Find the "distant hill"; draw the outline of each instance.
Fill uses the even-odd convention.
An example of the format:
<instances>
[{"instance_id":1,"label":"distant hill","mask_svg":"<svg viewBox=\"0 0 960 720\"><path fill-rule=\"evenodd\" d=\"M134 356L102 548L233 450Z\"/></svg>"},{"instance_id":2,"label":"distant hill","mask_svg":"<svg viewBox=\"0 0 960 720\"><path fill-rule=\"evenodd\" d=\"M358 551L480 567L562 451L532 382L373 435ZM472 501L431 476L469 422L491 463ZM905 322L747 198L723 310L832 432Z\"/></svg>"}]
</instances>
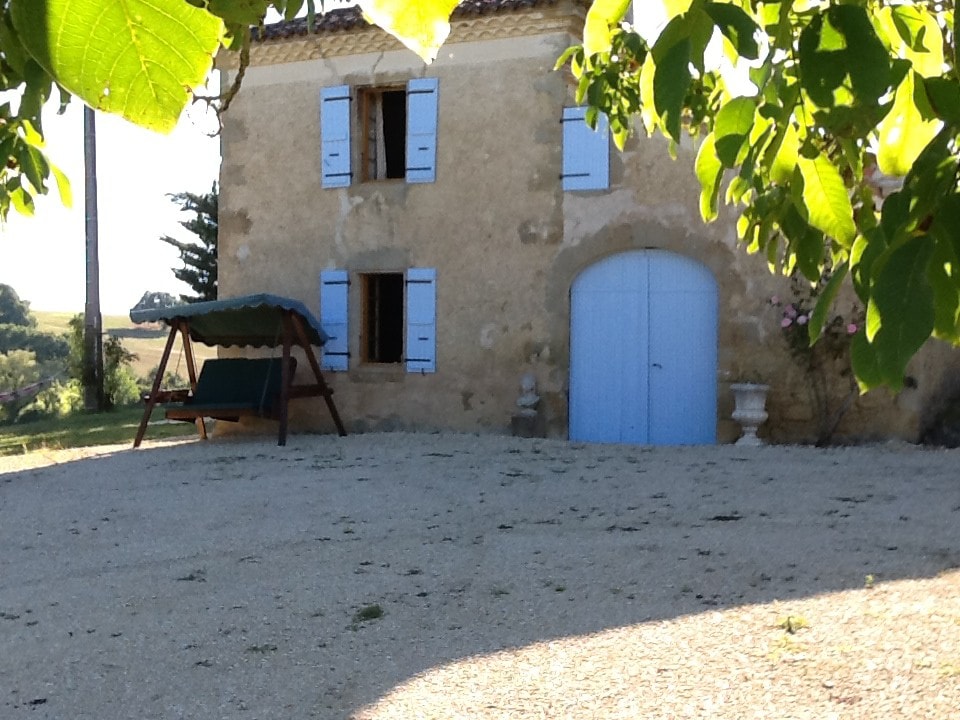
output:
<instances>
[{"instance_id":1,"label":"distant hill","mask_svg":"<svg viewBox=\"0 0 960 720\"><path fill-rule=\"evenodd\" d=\"M136 325L126 315L103 315L102 320L105 333L118 337L122 340L124 347L137 355L139 359L133 364L133 371L139 377L145 375L158 365L160 360L169 330L165 325ZM39 330L59 334L69 333L69 320L77 313L71 312L41 311L31 310L32 314L37 318ZM181 357L182 351L178 340L168 363L167 371L179 373L183 377L187 376L185 360ZM216 357L217 350L201 344L194 344L194 352L199 366L207 358Z\"/></svg>"}]
</instances>

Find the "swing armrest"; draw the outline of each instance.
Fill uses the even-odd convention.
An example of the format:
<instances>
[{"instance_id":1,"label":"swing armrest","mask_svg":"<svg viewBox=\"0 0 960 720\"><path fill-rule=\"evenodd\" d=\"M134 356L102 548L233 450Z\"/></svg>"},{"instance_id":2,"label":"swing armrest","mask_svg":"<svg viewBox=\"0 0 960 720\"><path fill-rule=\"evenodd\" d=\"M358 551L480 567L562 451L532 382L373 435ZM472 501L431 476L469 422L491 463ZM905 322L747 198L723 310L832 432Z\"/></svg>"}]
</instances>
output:
<instances>
[{"instance_id":1,"label":"swing armrest","mask_svg":"<svg viewBox=\"0 0 960 720\"><path fill-rule=\"evenodd\" d=\"M190 398L192 392L190 388L178 388L176 389L169 389L159 390L155 399L155 403L162 404L180 402L184 402ZM144 403L148 402L150 398L150 393L143 393L140 398Z\"/></svg>"}]
</instances>

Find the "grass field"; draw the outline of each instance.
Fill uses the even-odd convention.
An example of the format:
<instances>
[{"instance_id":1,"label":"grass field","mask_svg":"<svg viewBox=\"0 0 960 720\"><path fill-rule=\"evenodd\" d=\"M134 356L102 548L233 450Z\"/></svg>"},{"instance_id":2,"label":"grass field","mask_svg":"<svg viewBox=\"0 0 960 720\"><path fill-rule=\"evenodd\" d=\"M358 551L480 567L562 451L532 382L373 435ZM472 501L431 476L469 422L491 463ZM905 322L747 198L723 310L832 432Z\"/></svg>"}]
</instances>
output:
<instances>
[{"instance_id":1,"label":"grass field","mask_svg":"<svg viewBox=\"0 0 960 720\"><path fill-rule=\"evenodd\" d=\"M143 413L143 406L133 406L99 414L77 413L61 418L52 418L0 427L0 455L12 455L45 448L66 448L132 442ZM169 331L166 326L148 327L135 325L124 315L107 315L102 318L105 333L119 337L126 349L139 357L131 366L137 377L146 376L158 365ZM70 332L69 321L76 313L64 312L31 311L38 321L39 330L55 334L66 334ZM192 423L151 424L147 438L154 439L194 434L196 430ZM179 342L175 346L166 370L187 377L186 365ZM200 344L193 346L198 365L208 358L216 356L216 349ZM154 415L162 419L162 412Z\"/></svg>"},{"instance_id":2,"label":"grass field","mask_svg":"<svg viewBox=\"0 0 960 720\"><path fill-rule=\"evenodd\" d=\"M169 331L165 325L152 328L136 325L125 315L105 315L102 319L105 332L120 338L125 348L139 357L132 365L133 371L139 377L145 376L158 365ZM63 312L32 311L42 331L58 334L69 333L69 320L77 313ZM186 367L178 341L166 369L171 372L178 372L182 377L186 377ZM193 348L199 366L207 358L216 357L216 349L197 343Z\"/></svg>"},{"instance_id":3,"label":"grass field","mask_svg":"<svg viewBox=\"0 0 960 720\"><path fill-rule=\"evenodd\" d=\"M143 413L143 406L132 406L98 414L76 413L62 418L48 419L0 427L0 455L16 455L40 449L54 449L84 447L99 445L132 442ZM196 428L192 423L177 422L173 423L151 423L146 437L152 440L196 434ZM162 412L154 412L155 417L162 418Z\"/></svg>"}]
</instances>

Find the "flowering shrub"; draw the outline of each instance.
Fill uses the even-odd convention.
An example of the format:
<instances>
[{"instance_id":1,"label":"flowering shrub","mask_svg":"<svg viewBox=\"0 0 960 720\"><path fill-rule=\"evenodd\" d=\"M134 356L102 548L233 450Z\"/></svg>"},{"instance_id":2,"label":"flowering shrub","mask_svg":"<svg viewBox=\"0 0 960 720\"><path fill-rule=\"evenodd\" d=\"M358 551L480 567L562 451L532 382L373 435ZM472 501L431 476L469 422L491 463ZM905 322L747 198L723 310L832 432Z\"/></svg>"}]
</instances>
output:
<instances>
[{"instance_id":1,"label":"flowering shrub","mask_svg":"<svg viewBox=\"0 0 960 720\"><path fill-rule=\"evenodd\" d=\"M817 444L823 445L829 442L839 423L857 395L857 387L850 363L850 347L854 337L863 326L864 311L854 304L846 314L833 311L824 322L816 342L811 345L809 324L819 296L819 290L830 279L827 274L816 287L797 277L792 280L794 300L784 302L779 296L770 297L770 304L778 310L780 331L792 356L807 376L809 389L818 421Z\"/></svg>"},{"instance_id":2,"label":"flowering shrub","mask_svg":"<svg viewBox=\"0 0 960 720\"><path fill-rule=\"evenodd\" d=\"M811 290L810 297L785 303L777 296L771 297L770 304L781 309L780 329L793 355L799 360L813 362L816 346L822 346L832 358L839 359L848 349L853 337L863 324L863 312L854 306L847 318L837 313L823 325L820 336L815 346L811 346L808 326L816 303L815 293Z\"/></svg>"}]
</instances>

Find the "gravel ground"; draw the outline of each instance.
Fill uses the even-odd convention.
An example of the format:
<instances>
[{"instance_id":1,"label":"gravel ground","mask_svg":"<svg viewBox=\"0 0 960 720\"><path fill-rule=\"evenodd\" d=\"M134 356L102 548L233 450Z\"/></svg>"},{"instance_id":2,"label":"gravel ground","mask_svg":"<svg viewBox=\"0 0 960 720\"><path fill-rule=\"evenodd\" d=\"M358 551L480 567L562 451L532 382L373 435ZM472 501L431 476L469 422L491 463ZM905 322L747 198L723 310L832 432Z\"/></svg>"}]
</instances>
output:
<instances>
[{"instance_id":1,"label":"gravel ground","mask_svg":"<svg viewBox=\"0 0 960 720\"><path fill-rule=\"evenodd\" d=\"M285 449L265 439L153 444L137 452L116 447L0 459L0 719L345 718L360 720L395 718L960 718L960 452L918 449L904 444L849 448L648 448L462 435L369 434L350 437L293 436Z\"/></svg>"}]
</instances>

